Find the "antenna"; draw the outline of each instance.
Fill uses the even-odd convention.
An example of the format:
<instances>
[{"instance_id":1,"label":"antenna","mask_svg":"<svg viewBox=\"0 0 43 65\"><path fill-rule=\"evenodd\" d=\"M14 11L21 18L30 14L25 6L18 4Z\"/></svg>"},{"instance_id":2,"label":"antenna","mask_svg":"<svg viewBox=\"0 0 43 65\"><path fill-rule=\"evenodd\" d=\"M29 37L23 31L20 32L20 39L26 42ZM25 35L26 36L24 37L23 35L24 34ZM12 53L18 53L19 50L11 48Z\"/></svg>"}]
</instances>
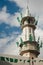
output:
<instances>
[{"instance_id":1,"label":"antenna","mask_svg":"<svg viewBox=\"0 0 43 65\"><path fill-rule=\"evenodd\" d=\"M28 7L29 10L29 0L26 0L26 9Z\"/></svg>"},{"instance_id":2,"label":"antenna","mask_svg":"<svg viewBox=\"0 0 43 65\"><path fill-rule=\"evenodd\" d=\"M29 10L29 4L28 6L29 2L28 0L26 2L26 11L25 16L29 16L30 15Z\"/></svg>"}]
</instances>

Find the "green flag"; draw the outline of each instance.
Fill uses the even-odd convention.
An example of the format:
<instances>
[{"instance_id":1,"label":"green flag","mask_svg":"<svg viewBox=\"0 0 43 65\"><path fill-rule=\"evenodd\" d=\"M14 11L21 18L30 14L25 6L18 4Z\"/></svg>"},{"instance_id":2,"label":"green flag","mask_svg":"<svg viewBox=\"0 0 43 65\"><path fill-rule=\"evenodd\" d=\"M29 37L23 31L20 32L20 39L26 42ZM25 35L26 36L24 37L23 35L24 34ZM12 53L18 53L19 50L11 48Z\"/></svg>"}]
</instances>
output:
<instances>
[{"instance_id":1,"label":"green flag","mask_svg":"<svg viewBox=\"0 0 43 65\"><path fill-rule=\"evenodd\" d=\"M37 46L37 50L40 50L40 46L38 44Z\"/></svg>"},{"instance_id":2,"label":"green flag","mask_svg":"<svg viewBox=\"0 0 43 65\"><path fill-rule=\"evenodd\" d=\"M29 37L29 41L32 42L32 35L30 33Z\"/></svg>"},{"instance_id":3,"label":"green flag","mask_svg":"<svg viewBox=\"0 0 43 65\"><path fill-rule=\"evenodd\" d=\"M22 20L22 13L20 13L21 17Z\"/></svg>"},{"instance_id":4,"label":"green flag","mask_svg":"<svg viewBox=\"0 0 43 65\"><path fill-rule=\"evenodd\" d=\"M20 40L21 44L25 44L24 43L21 37Z\"/></svg>"},{"instance_id":5,"label":"green flag","mask_svg":"<svg viewBox=\"0 0 43 65\"><path fill-rule=\"evenodd\" d=\"M20 39L20 45L21 49L23 45L23 41L21 37Z\"/></svg>"},{"instance_id":6,"label":"green flag","mask_svg":"<svg viewBox=\"0 0 43 65\"><path fill-rule=\"evenodd\" d=\"M19 42L16 42L17 46L19 46Z\"/></svg>"},{"instance_id":7,"label":"green flag","mask_svg":"<svg viewBox=\"0 0 43 65\"><path fill-rule=\"evenodd\" d=\"M18 16L17 19L20 24L20 20Z\"/></svg>"},{"instance_id":8,"label":"green flag","mask_svg":"<svg viewBox=\"0 0 43 65\"><path fill-rule=\"evenodd\" d=\"M20 42L23 43L22 37L21 39L20 37Z\"/></svg>"},{"instance_id":9,"label":"green flag","mask_svg":"<svg viewBox=\"0 0 43 65\"><path fill-rule=\"evenodd\" d=\"M42 44L43 44L41 40L40 48L42 48Z\"/></svg>"},{"instance_id":10,"label":"green flag","mask_svg":"<svg viewBox=\"0 0 43 65\"><path fill-rule=\"evenodd\" d=\"M38 21L37 22L36 20L35 25L37 25Z\"/></svg>"},{"instance_id":11,"label":"green flag","mask_svg":"<svg viewBox=\"0 0 43 65\"><path fill-rule=\"evenodd\" d=\"M38 42L39 44L40 37L38 37Z\"/></svg>"},{"instance_id":12,"label":"green flag","mask_svg":"<svg viewBox=\"0 0 43 65\"><path fill-rule=\"evenodd\" d=\"M18 16L17 19L20 24L21 26L22 24L20 20Z\"/></svg>"}]
</instances>

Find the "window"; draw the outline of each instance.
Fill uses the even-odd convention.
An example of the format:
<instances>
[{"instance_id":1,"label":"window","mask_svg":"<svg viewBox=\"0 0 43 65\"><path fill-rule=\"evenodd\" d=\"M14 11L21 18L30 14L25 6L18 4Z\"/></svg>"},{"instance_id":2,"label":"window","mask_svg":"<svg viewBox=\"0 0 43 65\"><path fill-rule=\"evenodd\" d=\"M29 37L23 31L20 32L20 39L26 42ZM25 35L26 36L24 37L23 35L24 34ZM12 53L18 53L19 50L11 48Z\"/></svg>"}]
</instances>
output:
<instances>
[{"instance_id":1,"label":"window","mask_svg":"<svg viewBox=\"0 0 43 65\"><path fill-rule=\"evenodd\" d=\"M6 61L9 61L9 58L6 57L6 59L5 57Z\"/></svg>"},{"instance_id":2,"label":"window","mask_svg":"<svg viewBox=\"0 0 43 65\"><path fill-rule=\"evenodd\" d=\"M30 25L30 19L27 19L27 20Z\"/></svg>"},{"instance_id":3,"label":"window","mask_svg":"<svg viewBox=\"0 0 43 65\"><path fill-rule=\"evenodd\" d=\"M13 60L14 59L10 58L10 62L13 62Z\"/></svg>"},{"instance_id":4,"label":"window","mask_svg":"<svg viewBox=\"0 0 43 65\"><path fill-rule=\"evenodd\" d=\"M28 24L27 20L26 22L25 20L24 25Z\"/></svg>"},{"instance_id":5,"label":"window","mask_svg":"<svg viewBox=\"0 0 43 65\"><path fill-rule=\"evenodd\" d=\"M22 61L22 59L19 60Z\"/></svg>"},{"instance_id":6,"label":"window","mask_svg":"<svg viewBox=\"0 0 43 65\"><path fill-rule=\"evenodd\" d=\"M18 61L18 59L14 59L14 62L17 63Z\"/></svg>"},{"instance_id":7,"label":"window","mask_svg":"<svg viewBox=\"0 0 43 65\"><path fill-rule=\"evenodd\" d=\"M2 61L5 61L5 57L0 57L1 62Z\"/></svg>"},{"instance_id":8,"label":"window","mask_svg":"<svg viewBox=\"0 0 43 65\"><path fill-rule=\"evenodd\" d=\"M30 62L30 60L27 60L27 62Z\"/></svg>"}]
</instances>

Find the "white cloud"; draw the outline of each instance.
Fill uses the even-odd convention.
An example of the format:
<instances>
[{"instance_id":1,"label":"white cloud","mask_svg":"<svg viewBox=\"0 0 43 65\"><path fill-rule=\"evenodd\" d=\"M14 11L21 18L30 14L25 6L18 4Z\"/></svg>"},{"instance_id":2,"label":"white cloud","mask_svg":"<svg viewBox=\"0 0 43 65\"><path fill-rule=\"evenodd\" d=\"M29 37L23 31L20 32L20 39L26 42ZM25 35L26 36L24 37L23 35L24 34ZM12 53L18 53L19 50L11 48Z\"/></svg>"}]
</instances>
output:
<instances>
[{"instance_id":1,"label":"white cloud","mask_svg":"<svg viewBox=\"0 0 43 65\"><path fill-rule=\"evenodd\" d=\"M3 38L5 39L0 39L0 47L5 44L7 43L5 42L9 39Z\"/></svg>"},{"instance_id":2,"label":"white cloud","mask_svg":"<svg viewBox=\"0 0 43 65\"><path fill-rule=\"evenodd\" d=\"M6 10L6 6L5 5L2 9L2 11L0 11L0 20L1 22L0 23L3 22L10 24L12 26L19 26L19 24L17 20L17 16L20 14L16 13L15 15L11 15L11 14L6 12L7 8Z\"/></svg>"},{"instance_id":3,"label":"white cloud","mask_svg":"<svg viewBox=\"0 0 43 65\"><path fill-rule=\"evenodd\" d=\"M3 53L5 46L9 38L8 37L6 38L0 39L0 53Z\"/></svg>"},{"instance_id":4,"label":"white cloud","mask_svg":"<svg viewBox=\"0 0 43 65\"><path fill-rule=\"evenodd\" d=\"M0 53L2 53L7 54L5 53L9 54L12 53L10 54L14 54L12 52L17 51L15 50L16 48L16 43L15 45L16 35L12 35L12 36L1 39L0 40ZM12 51L11 53L11 49L15 49ZM9 51L10 53L7 52ZM13 48L13 46L14 46L14 47Z\"/></svg>"},{"instance_id":5,"label":"white cloud","mask_svg":"<svg viewBox=\"0 0 43 65\"><path fill-rule=\"evenodd\" d=\"M7 13L6 12L6 6L4 6L2 10L1 12L0 10L0 19L1 21L5 21L6 22L10 15Z\"/></svg>"},{"instance_id":6,"label":"white cloud","mask_svg":"<svg viewBox=\"0 0 43 65\"><path fill-rule=\"evenodd\" d=\"M38 27L35 31L35 34L37 41L39 36L40 36L40 42L42 41L43 43L43 30L39 28ZM40 54L41 55L37 56L43 58L43 51L42 53L43 47L41 48L40 49ZM40 44L41 43L39 43L39 44Z\"/></svg>"},{"instance_id":7,"label":"white cloud","mask_svg":"<svg viewBox=\"0 0 43 65\"><path fill-rule=\"evenodd\" d=\"M11 45L6 46L6 48L4 52L4 54L16 55L18 55L19 49L19 47L18 49L15 43L15 42L12 43L14 44L9 44Z\"/></svg>"},{"instance_id":8,"label":"white cloud","mask_svg":"<svg viewBox=\"0 0 43 65\"><path fill-rule=\"evenodd\" d=\"M16 39L16 35L15 36L13 35L18 33L19 32L16 32L12 35L14 36L3 38L4 39L0 39L0 53L8 53L10 50L10 53L14 54L12 53L15 52L16 52L16 50L16 49L15 45L11 44L14 42L15 44L14 40ZM19 24L17 20L16 19L19 14L19 13L14 14L16 15L12 15L6 12L7 8L6 10L6 6L5 5L2 9L2 11L0 11L0 20L1 22L0 23L4 22L10 24L12 26L19 26ZM10 41L10 42L7 46L8 41ZM14 51L12 51L11 53L11 49L12 50ZM12 40L14 41L11 41ZM9 46L9 44L10 44L10 45ZM13 46L14 46L14 47L13 48ZM15 50L14 50L13 49L15 49Z\"/></svg>"},{"instance_id":9,"label":"white cloud","mask_svg":"<svg viewBox=\"0 0 43 65\"><path fill-rule=\"evenodd\" d=\"M17 39L11 42L11 44L10 45L6 45L6 46L3 53L4 54L16 55L19 55L19 47L17 47L16 42L19 40L20 36L20 35L16 38ZM12 38L14 39L14 37L11 37L10 39L12 40Z\"/></svg>"},{"instance_id":10,"label":"white cloud","mask_svg":"<svg viewBox=\"0 0 43 65\"><path fill-rule=\"evenodd\" d=\"M12 27L13 26L20 26L19 22L17 20L18 15L19 17L19 13L14 14L16 15L10 15L10 18L9 16L8 20Z\"/></svg>"},{"instance_id":11,"label":"white cloud","mask_svg":"<svg viewBox=\"0 0 43 65\"><path fill-rule=\"evenodd\" d=\"M16 2L18 6L19 6L24 9L22 9L23 17L25 15L26 7L28 2L29 9L32 15L37 17L38 15L39 17L39 22L38 23L41 27L40 23L43 24L43 0L37 1L39 0L34 1L36 0L8 0L11 1Z\"/></svg>"},{"instance_id":12,"label":"white cloud","mask_svg":"<svg viewBox=\"0 0 43 65\"><path fill-rule=\"evenodd\" d=\"M42 40L43 42L43 30L39 28L38 27L35 31L35 35L37 40L39 36L41 41Z\"/></svg>"}]
</instances>

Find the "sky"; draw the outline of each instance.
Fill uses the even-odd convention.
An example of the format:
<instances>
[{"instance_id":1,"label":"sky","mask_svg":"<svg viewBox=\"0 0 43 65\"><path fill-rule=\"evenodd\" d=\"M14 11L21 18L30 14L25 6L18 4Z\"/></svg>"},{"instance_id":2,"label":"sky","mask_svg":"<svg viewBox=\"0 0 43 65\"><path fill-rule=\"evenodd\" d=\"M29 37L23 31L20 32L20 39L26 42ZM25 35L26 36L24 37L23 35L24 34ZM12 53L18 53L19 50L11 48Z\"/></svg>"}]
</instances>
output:
<instances>
[{"instance_id":1,"label":"sky","mask_svg":"<svg viewBox=\"0 0 43 65\"><path fill-rule=\"evenodd\" d=\"M0 0L0 55L1 53L4 54L8 54L15 55L19 55L19 49L16 45L16 41L18 41L20 37L21 31L22 33L19 22L17 21L17 17L20 17L20 12L22 12L23 17L25 14L25 12L27 4L28 4L30 13L37 18L39 16L37 28L35 31L36 39L37 39L39 35L41 39L39 39L43 41L43 0ZM43 50L42 52L43 48L41 48L40 51L41 52L39 56L39 57L43 57ZM17 51L17 49L18 49L18 50Z\"/></svg>"}]
</instances>

